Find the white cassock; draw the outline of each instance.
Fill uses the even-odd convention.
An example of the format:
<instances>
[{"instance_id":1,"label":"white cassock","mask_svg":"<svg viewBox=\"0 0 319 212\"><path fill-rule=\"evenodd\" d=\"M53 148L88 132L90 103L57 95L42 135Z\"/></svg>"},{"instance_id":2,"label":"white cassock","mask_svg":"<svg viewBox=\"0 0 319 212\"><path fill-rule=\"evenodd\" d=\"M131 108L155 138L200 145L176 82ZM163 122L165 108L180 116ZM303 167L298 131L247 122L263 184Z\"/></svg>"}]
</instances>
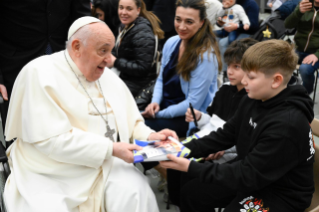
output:
<instances>
[{"instance_id":1,"label":"white cassock","mask_svg":"<svg viewBox=\"0 0 319 212\"><path fill-rule=\"evenodd\" d=\"M118 133L122 142L131 143L133 138L146 140L152 130L145 125L134 100L126 86L119 78L107 68L99 80L107 103L107 112L105 111L104 102L97 82L88 82L72 60L67 51L62 51L49 56L44 56L32 61L24 67L17 78L13 90L8 115L5 134L7 139L18 138L7 151L11 172L5 186L5 201L9 212L137 212L159 212L158 207L153 193L149 186L145 176L132 165L112 156L113 144L111 140L103 136L106 131L106 124L96 110L67 62L68 61L100 111L108 120L110 128L115 129L114 140Z\"/></svg>"}]
</instances>

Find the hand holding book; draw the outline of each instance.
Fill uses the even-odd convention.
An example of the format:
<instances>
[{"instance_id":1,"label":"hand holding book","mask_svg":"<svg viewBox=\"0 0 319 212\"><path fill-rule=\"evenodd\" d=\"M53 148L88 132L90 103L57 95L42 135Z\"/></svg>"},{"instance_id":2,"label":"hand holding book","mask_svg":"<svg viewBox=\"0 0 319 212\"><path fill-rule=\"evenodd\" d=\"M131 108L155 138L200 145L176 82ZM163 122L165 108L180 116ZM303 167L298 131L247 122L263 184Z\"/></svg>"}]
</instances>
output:
<instances>
[{"instance_id":1,"label":"hand holding book","mask_svg":"<svg viewBox=\"0 0 319 212\"><path fill-rule=\"evenodd\" d=\"M136 163L140 162L159 161L168 160L168 159L167 155L171 154L176 156L179 157L185 157L190 154L190 150L187 148L177 140L172 137L168 137L168 140L162 141L143 141L135 140L135 143L139 146L143 147L143 149L138 151L134 150L134 162Z\"/></svg>"}]
</instances>

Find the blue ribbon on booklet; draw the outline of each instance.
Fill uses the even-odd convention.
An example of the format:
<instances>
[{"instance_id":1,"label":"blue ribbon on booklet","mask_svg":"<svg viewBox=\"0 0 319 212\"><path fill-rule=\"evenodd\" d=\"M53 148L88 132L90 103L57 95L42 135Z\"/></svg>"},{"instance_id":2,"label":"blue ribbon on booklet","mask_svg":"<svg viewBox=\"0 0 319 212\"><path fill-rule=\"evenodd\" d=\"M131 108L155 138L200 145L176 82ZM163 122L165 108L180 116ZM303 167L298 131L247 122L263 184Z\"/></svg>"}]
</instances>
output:
<instances>
[{"instance_id":1,"label":"blue ribbon on booklet","mask_svg":"<svg viewBox=\"0 0 319 212\"><path fill-rule=\"evenodd\" d=\"M138 151L136 150L133 151L134 155L134 163L144 162L159 161L168 160L167 155L170 154L174 155L178 157L186 157L190 154L190 150L177 140L172 137L168 137L168 141L144 141L136 140L135 138L135 144L139 145L139 146L143 147L143 149Z\"/></svg>"}]
</instances>

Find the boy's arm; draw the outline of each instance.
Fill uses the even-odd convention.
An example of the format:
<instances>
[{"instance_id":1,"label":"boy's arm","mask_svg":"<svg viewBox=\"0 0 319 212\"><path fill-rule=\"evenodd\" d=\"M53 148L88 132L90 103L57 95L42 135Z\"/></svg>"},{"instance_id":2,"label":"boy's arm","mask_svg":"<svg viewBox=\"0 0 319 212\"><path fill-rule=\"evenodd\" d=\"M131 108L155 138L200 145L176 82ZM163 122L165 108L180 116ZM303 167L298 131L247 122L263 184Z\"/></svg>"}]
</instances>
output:
<instances>
[{"instance_id":1,"label":"boy's arm","mask_svg":"<svg viewBox=\"0 0 319 212\"><path fill-rule=\"evenodd\" d=\"M303 13L301 13L299 9L299 4L295 9L286 19L284 23L286 28L290 29L295 28L296 28L299 22L299 21L303 15Z\"/></svg>"},{"instance_id":2,"label":"boy's arm","mask_svg":"<svg viewBox=\"0 0 319 212\"><path fill-rule=\"evenodd\" d=\"M202 183L217 183L239 191L254 191L263 188L279 179L290 170L297 165L299 158L298 149L290 139L280 135L270 134L265 137L258 140L258 144L252 150L244 159L235 162L231 164L223 164L221 165L213 163L210 164L191 162L188 171L189 176L199 178Z\"/></svg>"},{"instance_id":3,"label":"boy's arm","mask_svg":"<svg viewBox=\"0 0 319 212\"><path fill-rule=\"evenodd\" d=\"M190 158L193 157L198 158L203 157L207 157L209 154L217 152L223 150L227 149L235 145L236 135L236 131L235 129L237 117L237 111L236 113L233 118L232 118L227 122L225 124L223 128L224 129L220 128L216 131L211 132L210 134L201 138L197 140L195 139L190 142L184 145L192 151L188 157Z\"/></svg>"},{"instance_id":4,"label":"boy's arm","mask_svg":"<svg viewBox=\"0 0 319 212\"><path fill-rule=\"evenodd\" d=\"M244 8L245 12L248 17L250 22L250 26L249 30L245 31L245 33L247 33L251 34L256 32L259 28L259 8L256 2L253 3L255 4L252 4L246 8ZM239 29L243 30L243 24L240 24Z\"/></svg>"},{"instance_id":5,"label":"boy's arm","mask_svg":"<svg viewBox=\"0 0 319 212\"><path fill-rule=\"evenodd\" d=\"M250 25L250 22L248 17L245 12L245 11L242 6L238 5L238 11L237 9L239 19L245 26L245 24Z\"/></svg>"},{"instance_id":6,"label":"boy's arm","mask_svg":"<svg viewBox=\"0 0 319 212\"><path fill-rule=\"evenodd\" d=\"M199 130L200 129L207 124L210 120L211 116L205 113L201 112L201 117L197 122Z\"/></svg>"}]
</instances>

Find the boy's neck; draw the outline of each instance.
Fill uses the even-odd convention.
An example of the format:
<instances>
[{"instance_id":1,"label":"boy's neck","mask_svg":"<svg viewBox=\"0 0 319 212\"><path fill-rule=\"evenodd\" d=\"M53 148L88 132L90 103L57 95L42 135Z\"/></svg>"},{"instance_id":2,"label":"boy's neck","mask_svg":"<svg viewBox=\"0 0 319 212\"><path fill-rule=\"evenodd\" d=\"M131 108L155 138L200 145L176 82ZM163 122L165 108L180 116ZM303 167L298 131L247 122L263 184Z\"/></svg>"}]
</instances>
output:
<instances>
[{"instance_id":1,"label":"boy's neck","mask_svg":"<svg viewBox=\"0 0 319 212\"><path fill-rule=\"evenodd\" d=\"M287 88L287 85L280 87L278 87L275 91L274 89L274 93L271 94L268 98L263 100L262 98L262 102L264 102L268 100L273 98L283 91L283 90Z\"/></svg>"}]
</instances>

